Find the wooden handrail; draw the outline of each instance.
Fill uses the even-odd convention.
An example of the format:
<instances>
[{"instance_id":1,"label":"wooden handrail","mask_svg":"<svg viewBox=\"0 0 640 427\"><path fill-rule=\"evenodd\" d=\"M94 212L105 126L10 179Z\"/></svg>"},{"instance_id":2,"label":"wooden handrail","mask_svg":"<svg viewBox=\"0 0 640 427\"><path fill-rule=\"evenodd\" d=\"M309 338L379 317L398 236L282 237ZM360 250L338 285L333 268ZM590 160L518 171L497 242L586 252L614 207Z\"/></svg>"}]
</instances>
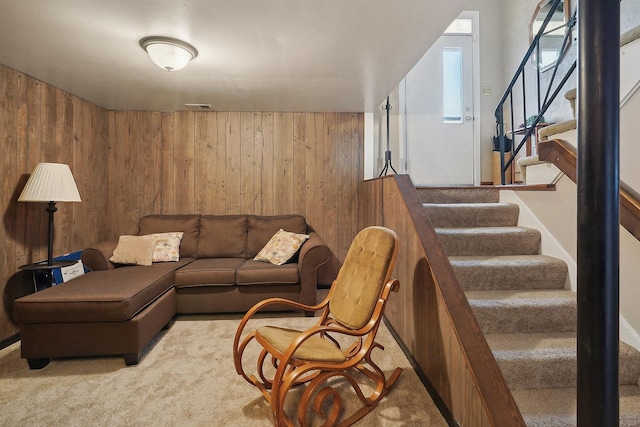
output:
<instances>
[{"instance_id":1,"label":"wooden handrail","mask_svg":"<svg viewBox=\"0 0 640 427\"><path fill-rule=\"evenodd\" d=\"M557 139L553 139L547 141L539 142L538 147L538 155L539 159L553 163L555 165L575 183L576 182L577 168L577 152L576 148L565 140Z\"/></svg>"},{"instance_id":2,"label":"wooden handrail","mask_svg":"<svg viewBox=\"0 0 640 427\"><path fill-rule=\"evenodd\" d=\"M386 313L388 321L402 341L453 417L461 425L525 426L523 419L458 281L412 182L407 175L395 175L366 181L363 185L360 226L385 225L398 233L401 243L400 253L394 274L401 282L399 297L391 301Z\"/></svg>"},{"instance_id":3,"label":"wooden handrail","mask_svg":"<svg viewBox=\"0 0 640 427\"><path fill-rule=\"evenodd\" d=\"M553 139L539 143L538 148L539 159L553 163L555 165L575 183L577 174L577 152L576 148L565 140L557 139ZM640 196L624 182L620 181L620 224L633 235L636 239L640 240Z\"/></svg>"}]
</instances>

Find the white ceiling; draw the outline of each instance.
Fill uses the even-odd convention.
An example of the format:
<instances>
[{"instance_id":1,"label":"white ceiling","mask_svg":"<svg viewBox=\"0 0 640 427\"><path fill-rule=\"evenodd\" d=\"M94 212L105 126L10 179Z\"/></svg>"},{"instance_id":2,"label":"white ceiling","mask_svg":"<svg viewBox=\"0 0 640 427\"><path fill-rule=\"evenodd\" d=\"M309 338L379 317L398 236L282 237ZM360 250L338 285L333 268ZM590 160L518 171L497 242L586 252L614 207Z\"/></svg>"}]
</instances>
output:
<instances>
[{"instance_id":1,"label":"white ceiling","mask_svg":"<svg viewBox=\"0 0 640 427\"><path fill-rule=\"evenodd\" d=\"M48 83L110 110L185 110L184 103L206 103L221 111L329 111L352 112L373 111L463 8L467 0L99 0L0 0L0 63ZM200 54L183 70L170 73L155 67L139 44L139 40L149 34L179 38L195 46Z\"/></svg>"}]
</instances>

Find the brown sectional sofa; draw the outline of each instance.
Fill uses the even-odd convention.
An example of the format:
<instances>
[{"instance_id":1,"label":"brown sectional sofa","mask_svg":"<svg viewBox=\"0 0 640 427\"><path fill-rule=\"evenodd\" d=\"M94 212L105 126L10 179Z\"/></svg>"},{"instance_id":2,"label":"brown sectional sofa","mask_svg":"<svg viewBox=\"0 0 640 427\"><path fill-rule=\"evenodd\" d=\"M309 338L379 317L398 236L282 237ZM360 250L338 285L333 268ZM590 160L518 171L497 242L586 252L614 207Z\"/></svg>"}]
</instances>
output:
<instances>
[{"instance_id":1,"label":"brown sectional sofa","mask_svg":"<svg viewBox=\"0 0 640 427\"><path fill-rule=\"evenodd\" d=\"M163 327L168 327L176 313L203 313L244 312L260 300L271 297L282 297L313 305L316 301L317 269L329 260L330 251L318 234L308 228L304 217L297 215L271 216L239 215L221 216L199 215L151 215L140 218L138 235L180 231L184 232L180 246L180 261L155 263L151 266L119 266L108 261L117 245L116 241L102 242L84 250L82 256L83 263L94 271L73 280L16 300L14 304L14 319L21 327L22 355L32 368L45 367L50 358L101 355L124 355L126 365L138 364L141 351ZM280 228L288 231L308 234L309 238L290 261L280 266L252 259Z\"/></svg>"}]
</instances>

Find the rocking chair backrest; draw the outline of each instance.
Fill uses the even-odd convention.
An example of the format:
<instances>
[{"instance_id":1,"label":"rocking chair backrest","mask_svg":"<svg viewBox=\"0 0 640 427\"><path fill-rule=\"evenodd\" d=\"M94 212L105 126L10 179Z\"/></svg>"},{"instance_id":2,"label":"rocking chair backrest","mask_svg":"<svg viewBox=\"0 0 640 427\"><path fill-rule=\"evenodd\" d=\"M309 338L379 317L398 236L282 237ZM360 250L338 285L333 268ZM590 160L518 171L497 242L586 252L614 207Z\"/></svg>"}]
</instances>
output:
<instances>
[{"instance_id":1,"label":"rocking chair backrest","mask_svg":"<svg viewBox=\"0 0 640 427\"><path fill-rule=\"evenodd\" d=\"M344 326L353 329L358 329L364 326L370 320L384 284L389 280L394 267L398 249L396 232L384 227L374 226L363 229L358 233L351 245L341 268L333 285L333 294L329 306L333 318Z\"/></svg>"}]
</instances>

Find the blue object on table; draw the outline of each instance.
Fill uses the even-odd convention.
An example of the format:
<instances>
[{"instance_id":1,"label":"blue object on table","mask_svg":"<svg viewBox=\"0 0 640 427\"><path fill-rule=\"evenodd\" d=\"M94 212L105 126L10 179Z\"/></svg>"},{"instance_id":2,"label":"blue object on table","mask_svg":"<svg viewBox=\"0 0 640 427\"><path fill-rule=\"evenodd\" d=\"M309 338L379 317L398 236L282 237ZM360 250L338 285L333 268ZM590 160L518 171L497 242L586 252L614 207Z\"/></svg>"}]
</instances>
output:
<instances>
[{"instance_id":1,"label":"blue object on table","mask_svg":"<svg viewBox=\"0 0 640 427\"><path fill-rule=\"evenodd\" d=\"M75 252L56 257L52 260L57 261L77 261L81 259L82 251L77 251ZM62 272L60 268L53 269L53 281L55 285L59 284L63 282ZM92 270L83 265L85 274L86 273Z\"/></svg>"}]
</instances>

